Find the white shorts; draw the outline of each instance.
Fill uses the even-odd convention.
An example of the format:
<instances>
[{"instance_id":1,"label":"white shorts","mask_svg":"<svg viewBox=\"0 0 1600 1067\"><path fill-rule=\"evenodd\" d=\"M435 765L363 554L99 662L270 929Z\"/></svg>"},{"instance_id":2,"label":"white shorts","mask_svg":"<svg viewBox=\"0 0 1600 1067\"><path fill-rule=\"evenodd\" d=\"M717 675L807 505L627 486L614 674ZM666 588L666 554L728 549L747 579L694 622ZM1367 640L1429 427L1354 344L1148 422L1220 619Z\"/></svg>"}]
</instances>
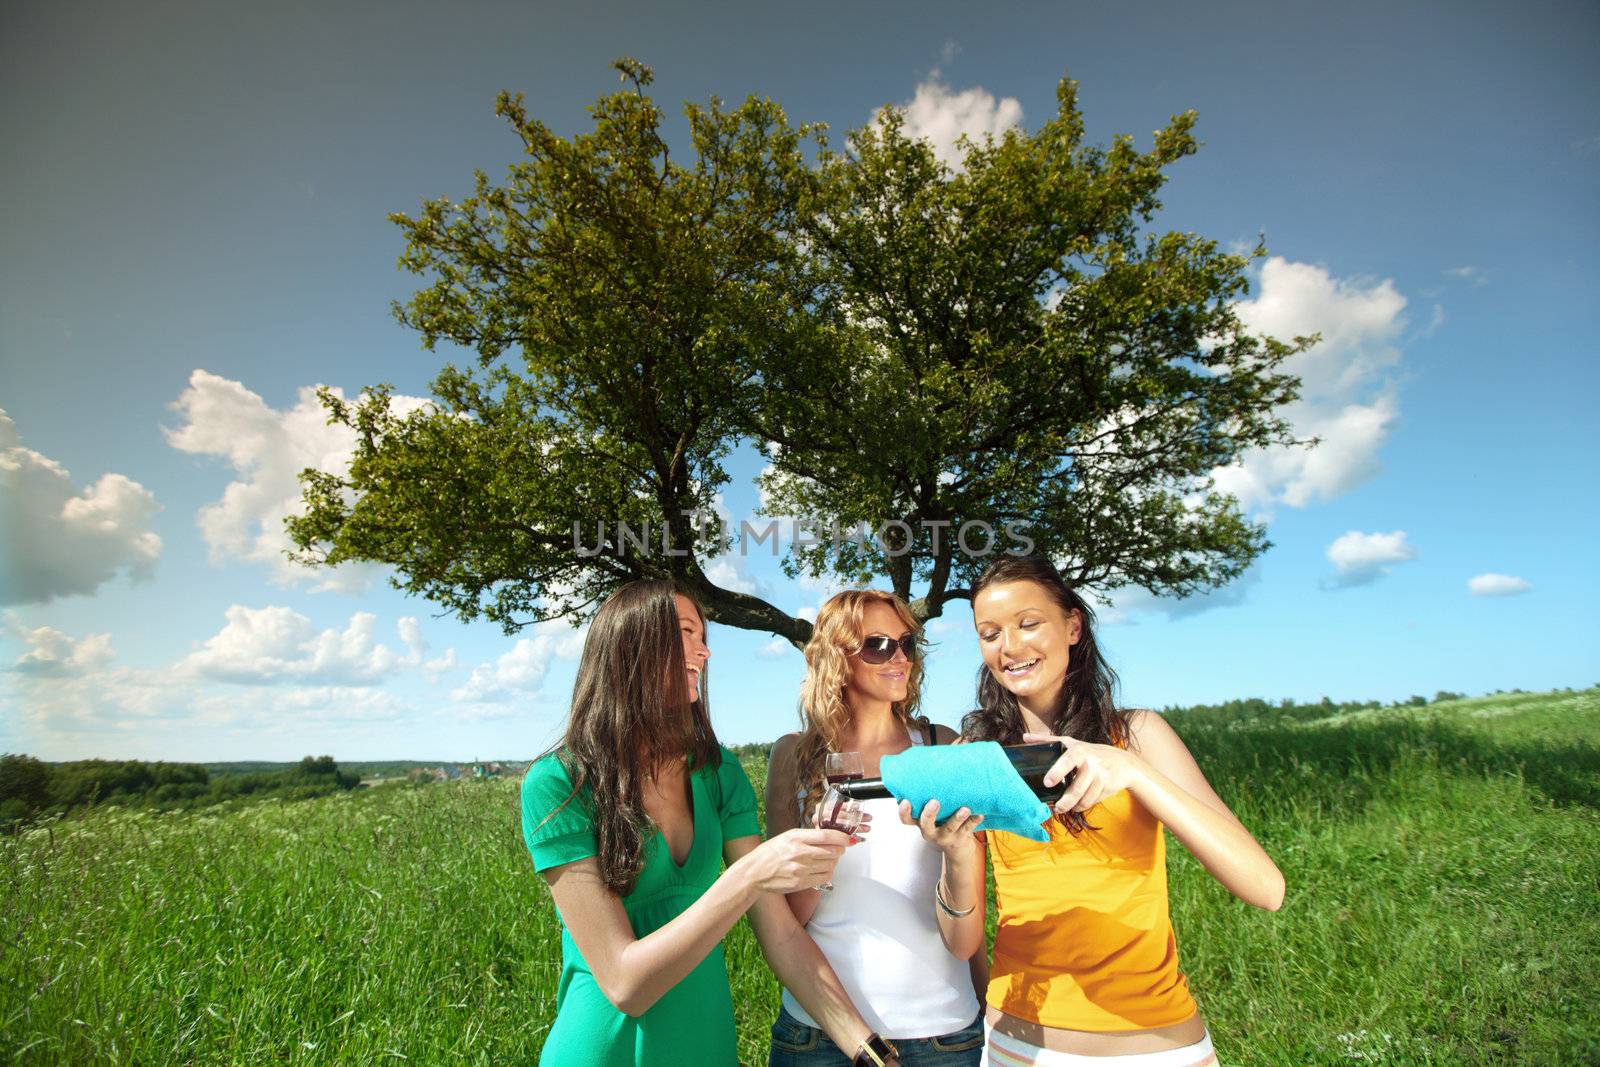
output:
<instances>
[{"instance_id":1,"label":"white shorts","mask_svg":"<svg viewBox=\"0 0 1600 1067\"><path fill-rule=\"evenodd\" d=\"M1218 1064L1209 1033L1191 1045L1163 1051L1106 1056L1089 1056L1046 1049L994 1030L985 1023L986 1043L979 1067L1214 1067Z\"/></svg>"}]
</instances>

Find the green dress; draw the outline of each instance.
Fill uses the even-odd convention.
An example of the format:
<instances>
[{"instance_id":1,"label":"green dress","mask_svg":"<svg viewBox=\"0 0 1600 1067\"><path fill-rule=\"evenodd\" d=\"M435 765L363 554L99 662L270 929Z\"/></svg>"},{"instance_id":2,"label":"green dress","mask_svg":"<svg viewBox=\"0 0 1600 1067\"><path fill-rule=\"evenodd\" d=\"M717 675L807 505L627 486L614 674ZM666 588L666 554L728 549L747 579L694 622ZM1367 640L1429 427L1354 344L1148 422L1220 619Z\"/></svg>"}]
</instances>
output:
<instances>
[{"instance_id":1,"label":"green dress","mask_svg":"<svg viewBox=\"0 0 1600 1067\"><path fill-rule=\"evenodd\" d=\"M562 967L558 985L556 1016L540 1057L541 1067L717 1067L737 1065L733 1008L722 947L719 943L699 965L638 1018L630 1018L607 1001L563 922ZM760 833L754 792L735 755L722 747L720 767L703 767L689 775L695 837L682 867L673 862L664 837L656 831L646 840L643 867L632 892L621 900L636 937L641 938L672 920L709 889L721 872L724 842ZM597 850L588 789L547 820L572 790L570 777L554 753L533 763L523 781L521 795L523 836L537 871L596 855Z\"/></svg>"}]
</instances>

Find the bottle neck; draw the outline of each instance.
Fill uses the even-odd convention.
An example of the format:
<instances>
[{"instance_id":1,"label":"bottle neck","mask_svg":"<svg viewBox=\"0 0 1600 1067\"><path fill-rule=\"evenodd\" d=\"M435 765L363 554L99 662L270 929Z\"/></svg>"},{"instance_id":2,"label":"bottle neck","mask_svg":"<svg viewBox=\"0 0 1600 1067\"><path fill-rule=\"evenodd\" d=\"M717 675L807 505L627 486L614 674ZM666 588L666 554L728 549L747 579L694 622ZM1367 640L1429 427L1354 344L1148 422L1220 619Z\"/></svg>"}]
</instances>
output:
<instances>
[{"instance_id":1,"label":"bottle neck","mask_svg":"<svg viewBox=\"0 0 1600 1067\"><path fill-rule=\"evenodd\" d=\"M863 800L887 798L892 796L891 792L885 787L882 778L862 778L835 783L833 787L850 800Z\"/></svg>"}]
</instances>

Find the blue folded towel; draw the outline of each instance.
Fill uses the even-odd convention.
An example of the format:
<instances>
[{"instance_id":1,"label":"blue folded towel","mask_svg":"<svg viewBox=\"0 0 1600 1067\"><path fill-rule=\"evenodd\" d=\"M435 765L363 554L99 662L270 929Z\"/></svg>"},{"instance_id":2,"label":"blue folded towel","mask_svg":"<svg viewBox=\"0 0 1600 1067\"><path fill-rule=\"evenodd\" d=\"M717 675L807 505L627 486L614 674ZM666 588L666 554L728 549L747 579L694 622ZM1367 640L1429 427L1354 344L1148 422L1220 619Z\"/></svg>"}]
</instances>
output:
<instances>
[{"instance_id":1,"label":"blue folded towel","mask_svg":"<svg viewBox=\"0 0 1600 1067\"><path fill-rule=\"evenodd\" d=\"M914 814L918 816L929 799L940 800L941 822L963 805L984 816L980 829L1006 830L1041 842L1049 839L1042 825L1050 816L1050 809L1030 791L996 742L988 741L961 745L915 746L899 754L884 756L880 762L880 773L885 786L897 800L909 800Z\"/></svg>"}]
</instances>

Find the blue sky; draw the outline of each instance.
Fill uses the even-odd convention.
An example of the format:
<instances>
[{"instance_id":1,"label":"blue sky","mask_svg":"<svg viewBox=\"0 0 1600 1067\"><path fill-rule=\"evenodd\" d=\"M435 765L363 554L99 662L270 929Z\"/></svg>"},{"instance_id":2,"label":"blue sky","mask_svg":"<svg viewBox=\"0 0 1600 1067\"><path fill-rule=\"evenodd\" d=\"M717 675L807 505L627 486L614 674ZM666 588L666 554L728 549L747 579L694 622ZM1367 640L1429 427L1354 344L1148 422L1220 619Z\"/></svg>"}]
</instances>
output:
<instances>
[{"instance_id":1,"label":"blue sky","mask_svg":"<svg viewBox=\"0 0 1600 1067\"><path fill-rule=\"evenodd\" d=\"M299 573L282 562L280 524L301 465L336 465L347 444L325 427L308 390L325 383L351 395L380 380L418 397L440 364L388 312L418 284L394 266L402 241L386 214L470 192L473 167L499 175L520 146L492 106L501 87L525 93L530 112L565 134L585 128L585 106L617 84L610 60L631 53L654 67L661 101L771 95L795 121L828 121L837 137L892 102L931 140L1048 118L1062 72L1075 77L1092 139L1130 132L1142 147L1172 113L1197 108L1202 151L1173 168L1159 224L1247 246L1263 233L1272 257L1260 266L1245 318L1280 335L1320 330L1327 340L1298 366L1308 384L1295 424L1325 440L1316 454L1259 456L1218 477L1269 525L1273 547L1241 582L1197 601L1165 603L1135 590L1109 592L1102 633L1129 703L1159 706L1247 696L1389 700L1417 693L1590 685L1600 680L1600 570L1594 559L1600 443L1595 417L1600 167L1600 14L1592 3L1345 5L1299 3L974 5L530 4L130 5L19 3L0 13L0 220L5 236L0 324L0 748L53 758L286 759L327 751L342 759L516 757L540 751L560 729L582 635L560 626L508 637L489 624L464 625L385 587L381 572ZM801 659L764 636L712 626L713 719L725 742L767 740L792 727ZM926 709L949 723L967 706L978 661L969 612L959 603L935 627ZM768 557L728 561L723 573L790 612L816 606L828 590L787 580ZM754 512L759 455L737 454L725 503L736 516Z\"/></svg>"}]
</instances>

